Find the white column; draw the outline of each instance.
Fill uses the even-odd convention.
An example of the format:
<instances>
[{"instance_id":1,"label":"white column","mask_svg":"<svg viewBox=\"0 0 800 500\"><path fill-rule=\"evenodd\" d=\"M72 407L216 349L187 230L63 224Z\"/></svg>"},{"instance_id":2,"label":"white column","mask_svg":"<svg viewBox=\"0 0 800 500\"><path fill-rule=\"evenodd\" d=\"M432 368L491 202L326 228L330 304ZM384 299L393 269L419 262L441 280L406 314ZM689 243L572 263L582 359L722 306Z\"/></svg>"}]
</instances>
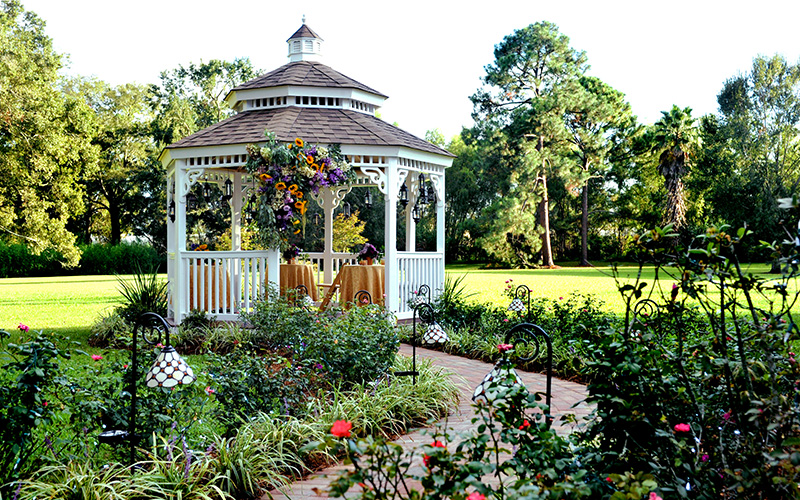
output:
<instances>
[{"instance_id":1,"label":"white column","mask_svg":"<svg viewBox=\"0 0 800 500\"><path fill-rule=\"evenodd\" d=\"M333 190L329 189L322 189L320 194L323 198L324 226L324 242L323 257L324 267L323 282L328 284L332 282L333 278L333 223L334 201L335 196Z\"/></svg>"},{"instance_id":2,"label":"white column","mask_svg":"<svg viewBox=\"0 0 800 500\"><path fill-rule=\"evenodd\" d=\"M437 271L439 286L443 287L445 279L444 259L445 247L445 175L443 172L439 178L439 184L438 189L436 189L437 194L441 192L441 197L437 198L436 213L436 226L437 242L436 246L437 252L442 255L442 264Z\"/></svg>"},{"instance_id":3,"label":"white column","mask_svg":"<svg viewBox=\"0 0 800 500\"><path fill-rule=\"evenodd\" d=\"M243 174L238 172L233 175L233 197L231 201L231 236L232 246L231 250L236 251L240 251L242 242L241 233L242 210L243 202L242 184Z\"/></svg>"},{"instance_id":4,"label":"white column","mask_svg":"<svg viewBox=\"0 0 800 500\"><path fill-rule=\"evenodd\" d=\"M186 271L183 267L181 257L186 247L186 198L188 182L188 176L185 167L185 160L176 160L175 171L176 220L175 225L173 245L171 249L175 255L176 271L174 275L173 299L174 309L174 321L179 324L182 320L183 314L187 312L188 298L186 291L188 277L185 273Z\"/></svg>"},{"instance_id":5,"label":"white column","mask_svg":"<svg viewBox=\"0 0 800 500\"><path fill-rule=\"evenodd\" d=\"M279 288L280 278L280 256L281 254L280 249L269 249L267 256L267 264L268 268L267 273L268 274L267 279L270 284L277 290ZM270 296L270 300L274 300L275 297Z\"/></svg>"},{"instance_id":6,"label":"white column","mask_svg":"<svg viewBox=\"0 0 800 500\"><path fill-rule=\"evenodd\" d=\"M397 158L389 158L386 173L385 214L385 239L384 243L385 255L385 305L388 310L396 314L399 310L400 298L398 267L397 236L397 201L399 185L399 176L397 170Z\"/></svg>"},{"instance_id":7,"label":"white column","mask_svg":"<svg viewBox=\"0 0 800 500\"><path fill-rule=\"evenodd\" d=\"M414 252L416 249L416 224L413 219L412 214L413 208L416 202L419 197L418 174L412 171L409 171L406 182L409 194L409 202L406 208L405 214L406 220L406 237L405 246L407 252Z\"/></svg>"},{"instance_id":8,"label":"white column","mask_svg":"<svg viewBox=\"0 0 800 500\"><path fill-rule=\"evenodd\" d=\"M167 239L166 243L167 255L167 268L168 291L169 309L171 309L174 317L176 308L175 295L175 275L177 268L175 242L175 221L172 221L169 216L169 209L171 202L176 202L175 216L177 222L177 203L175 195L173 192L175 185L175 171L167 174Z\"/></svg>"}]
</instances>

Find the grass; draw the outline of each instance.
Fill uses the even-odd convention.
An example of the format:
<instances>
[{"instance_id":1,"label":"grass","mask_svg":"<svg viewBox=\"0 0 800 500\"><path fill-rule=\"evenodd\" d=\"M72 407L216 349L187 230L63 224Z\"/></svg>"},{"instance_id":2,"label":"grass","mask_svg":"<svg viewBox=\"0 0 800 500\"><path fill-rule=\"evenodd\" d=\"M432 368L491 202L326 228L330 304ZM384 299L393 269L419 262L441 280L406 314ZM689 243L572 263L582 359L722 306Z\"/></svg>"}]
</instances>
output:
<instances>
[{"instance_id":1,"label":"grass","mask_svg":"<svg viewBox=\"0 0 800 500\"><path fill-rule=\"evenodd\" d=\"M101 314L109 311L122 302L116 276L100 276L55 277L49 278L14 278L0 279L0 328L14 333L21 322L35 331L42 330L70 336L74 340L83 342L88 338L91 326ZM467 292L475 294L471 300L481 302L508 303L503 294L507 280L511 278L514 285L525 284L531 288L534 296L557 298L576 291L594 296L603 301L609 311L619 313L623 312L623 305L608 266L599 266L592 268L569 267L553 270L482 269L477 265L447 265L446 273L450 276L466 275L463 283ZM633 279L638 269L633 266L620 266L621 276ZM767 273L767 265L753 265L750 270L756 273ZM650 268L645 270L645 279L652 282L654 271ZM671 282L663 281L662 286Z\"/></svg>"}]
</instances>

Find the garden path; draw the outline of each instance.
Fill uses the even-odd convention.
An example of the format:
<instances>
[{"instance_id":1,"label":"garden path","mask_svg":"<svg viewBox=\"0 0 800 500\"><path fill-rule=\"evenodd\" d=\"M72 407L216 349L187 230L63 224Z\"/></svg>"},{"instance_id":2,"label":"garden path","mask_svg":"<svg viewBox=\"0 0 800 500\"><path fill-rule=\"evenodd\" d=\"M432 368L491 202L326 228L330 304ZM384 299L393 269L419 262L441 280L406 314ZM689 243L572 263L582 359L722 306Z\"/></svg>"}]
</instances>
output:
<instances>
[{"instance_id":1,"label":"garden path","mask_svg":"<svg viewBox=\"0 0 800 500\"><path fill-rule=\"evenodd\" d=\"M494 365L482 361L465 358L418 347L416 356L432 359L434 365L445 368L453 373L454 380L461 392L459 406L446 418L446 424L457 432L470 431L473 427L471 420L474 416L471 399L473 391ZM587 393L585 385L553 378L552 384L552 413L554 417L554 426L559 434L569 434L575 425L560 423L560 416L573 413L579 422L590 413L591 407L584 402ZM339 464L272 492L272 498L276 500L305 500L327 498L326 490L329 482L349 466ZM423 433L429 428L420 428L395 440L407 450L413 449L430 442L430 438ZM516 370L530 392L544 392L547 377L542 374ZM412 352L411 345L401 344L400 354L411 356Z\"/></svg>"}]
</instances>

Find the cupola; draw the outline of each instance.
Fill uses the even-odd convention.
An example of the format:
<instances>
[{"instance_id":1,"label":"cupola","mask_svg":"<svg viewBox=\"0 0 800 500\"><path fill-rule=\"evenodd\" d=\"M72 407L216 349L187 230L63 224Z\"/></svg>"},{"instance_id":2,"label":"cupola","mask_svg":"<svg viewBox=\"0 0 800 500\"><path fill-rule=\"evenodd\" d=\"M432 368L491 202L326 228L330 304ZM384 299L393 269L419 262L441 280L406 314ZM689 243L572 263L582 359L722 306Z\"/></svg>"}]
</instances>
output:
<instances>
[{"instance_id":1,"label":"cupola","mask_svg":"<svg viewBox=\"0 0 800 500\"><path fill-rule=\"evenodd\" d=\"M323 39L319 36L305 24L305 16L303 16L302 25L287 41L289 62L310 61L321 61L322 57L321 50Z\"/></svg>"}]
</instances>

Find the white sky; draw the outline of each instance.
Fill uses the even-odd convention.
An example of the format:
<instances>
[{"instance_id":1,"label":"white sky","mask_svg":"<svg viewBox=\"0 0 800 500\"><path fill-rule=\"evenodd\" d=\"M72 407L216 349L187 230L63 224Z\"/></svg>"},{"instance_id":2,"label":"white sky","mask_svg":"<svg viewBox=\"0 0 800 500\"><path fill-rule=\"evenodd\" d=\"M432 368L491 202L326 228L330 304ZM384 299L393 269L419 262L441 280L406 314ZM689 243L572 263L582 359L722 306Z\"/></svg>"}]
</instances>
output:
<instances>
[{"instance_id":1,"label":"white sky","mask_svg":"<svg viewBox=\"0 0 800 500\"><path fill-rule=\"evenodd\" d=\"M652 123L674 104L692 107L696 116L717 111L716 96L726 79L749 70L755 55L783 54L791 64L800 58L800 33L796 27L800 14L800 1L676 0L672 2L596 0L551 1L533 0L495 0L478 2L422 0L375 1L315 0L284 2L273 0L22 0L24 7L43 18L57 51L70 55L69 74L97 77L114 85L129 82L158 83L159 72L194 62L249 57L255 67L268 72L288 62L286 41L300 25L304 13L308 25L324 40L324 63L390 97L380 112L383 119L421 137L426 130L439 128L448 140L472 123L470 97L479 86L484 66L493 61L493 47L514 30L545 19L556 24L575 49L587 51L592 74L626 94L641 122Z\"/></svg>"}]
</instances>

